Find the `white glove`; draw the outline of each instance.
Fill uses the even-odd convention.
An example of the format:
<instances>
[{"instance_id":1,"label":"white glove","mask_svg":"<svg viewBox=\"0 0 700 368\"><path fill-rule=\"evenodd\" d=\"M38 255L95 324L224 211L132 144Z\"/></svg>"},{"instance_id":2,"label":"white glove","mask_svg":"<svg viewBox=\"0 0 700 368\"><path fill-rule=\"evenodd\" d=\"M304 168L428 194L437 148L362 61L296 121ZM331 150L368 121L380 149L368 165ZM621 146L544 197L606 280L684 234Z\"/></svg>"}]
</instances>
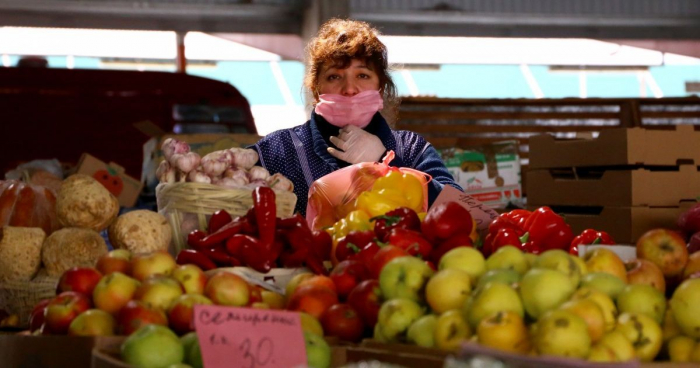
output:
<instances>
[{"instance_id":1,"label":"white glove","mask_svg":"<svg viewBox=\"0 0 700 368\"><path fill-rule=\"evenodd\" d=\"M376 136L354 125L348 125L341 129L337 137L331 136L330 140L339 150L329 147L327 152L338 159L353 164L364 162L376 162L380 160L382 155L386 150L380 139Z\"/></svg>"}]
</instances>

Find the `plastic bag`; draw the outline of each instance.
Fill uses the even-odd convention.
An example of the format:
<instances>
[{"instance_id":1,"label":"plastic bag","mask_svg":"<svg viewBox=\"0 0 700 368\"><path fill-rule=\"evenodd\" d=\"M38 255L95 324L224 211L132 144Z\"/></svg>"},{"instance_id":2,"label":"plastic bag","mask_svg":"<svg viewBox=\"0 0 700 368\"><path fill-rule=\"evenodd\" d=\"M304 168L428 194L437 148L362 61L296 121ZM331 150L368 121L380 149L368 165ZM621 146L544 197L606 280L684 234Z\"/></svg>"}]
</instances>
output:
<instances>
[{"instance_id":1,"label":"plastic bag","mask_svg":"<svg viewBox=\"0 0 700 368\"><path fill-rule=\"evenodd\" d=\"M362 192L371 191L377 179L385 176L393 170L404 174L410 174L416 177L422 186L423 192L421 210L416 212L426 211L428 206L428 184L432 178L428 174L409 168L399 168L388 166L395 156L394 151L389 151L381 162L367 162L355 164L321 177L312 184L308 193L308 200L306 212L306 219L312 229L317 230L329 227L355 209L355 202ZM396 188L399 192L402 188Z\"/></svg>"}]
</instances>

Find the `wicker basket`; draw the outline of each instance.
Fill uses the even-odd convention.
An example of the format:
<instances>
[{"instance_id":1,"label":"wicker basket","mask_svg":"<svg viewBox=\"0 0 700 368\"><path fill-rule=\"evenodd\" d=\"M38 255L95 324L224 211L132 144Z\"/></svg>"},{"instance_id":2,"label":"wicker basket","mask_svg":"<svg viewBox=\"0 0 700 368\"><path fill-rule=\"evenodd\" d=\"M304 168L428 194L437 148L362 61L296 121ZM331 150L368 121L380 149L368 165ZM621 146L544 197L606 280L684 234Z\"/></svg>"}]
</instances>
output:
<instances>
[{"instance_id":1,"label":"wicker basket","mask_svg":"<svg viewBox=\"0 0 700 368\"><path fill-rule=\"evenodd\" d=\"M52 298L56 296L56 287L60 278L47 275L43 269L33 280L27 281L8 281L0 283L0 309L4 309L11 314L17 314L20 319L20 326L24 327L28 326L31 313L35 305L43 299Z\"/></svg>"},{"instance_id":2,"label":"wicker basket","mask_svg":"<svg viewBox=\"0 0 700 368\"><path fill-rule=\"evenodd\" d=\"M201 183L183 182L185 183L159 184L156 189L158 212L167 218L172 228L173 234L170 252L174 254L187 247L186 236L193 230L198 229L206 231L208 222L209 216L220 209L224 209L234 216L243 216L252 205L252 189L234 189L221 187L216 185ZM289 217L293 215L297 198L294 193L275 191L276 197L277 216L282 218Z\"/></svg>"}]
</instances>

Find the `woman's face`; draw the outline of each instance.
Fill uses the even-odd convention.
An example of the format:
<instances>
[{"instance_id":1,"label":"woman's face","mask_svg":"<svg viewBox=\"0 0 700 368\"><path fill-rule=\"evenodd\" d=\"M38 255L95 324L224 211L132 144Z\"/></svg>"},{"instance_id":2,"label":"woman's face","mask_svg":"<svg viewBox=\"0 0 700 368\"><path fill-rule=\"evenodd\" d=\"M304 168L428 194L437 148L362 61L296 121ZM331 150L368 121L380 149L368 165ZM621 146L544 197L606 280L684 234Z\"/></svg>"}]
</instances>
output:
<instances>
[{"instance_id":1,"label":"woman's face","mask_svg":"<svg viewBox=\"0 0 700 368\"><path fill-rule=\"evenodd\" d=\"M318 94L336 94L351 97L361 92L369 90L379 90L379 77L364 61L357 59L352 59L350 65L346 68L341 69L333 66L333 64L324 65L319 76L318 85Z\"/></svg>"}]
</instances>

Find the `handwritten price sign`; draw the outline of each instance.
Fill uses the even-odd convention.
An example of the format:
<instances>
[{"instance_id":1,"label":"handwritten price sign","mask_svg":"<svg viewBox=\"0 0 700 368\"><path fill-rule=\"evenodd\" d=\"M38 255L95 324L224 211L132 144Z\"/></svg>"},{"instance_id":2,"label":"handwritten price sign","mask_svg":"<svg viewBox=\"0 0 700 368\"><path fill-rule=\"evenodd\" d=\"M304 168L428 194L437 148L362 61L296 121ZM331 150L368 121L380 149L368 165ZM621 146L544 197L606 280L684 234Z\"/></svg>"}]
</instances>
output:
<instances>
[{"instance_id":1,"label":"handwritten price sign","mask_svg":"<svg viewBox=\"0 0 700 368\"><path fill-rule=\"evenodd\" d=\"M298 313L261 309L236 308L207 305L196 305L194 310L195 326L199 340L204 366L208 368L266 368L303 366L307 364L305 344Z\"/></svg>"}]
</instances>

